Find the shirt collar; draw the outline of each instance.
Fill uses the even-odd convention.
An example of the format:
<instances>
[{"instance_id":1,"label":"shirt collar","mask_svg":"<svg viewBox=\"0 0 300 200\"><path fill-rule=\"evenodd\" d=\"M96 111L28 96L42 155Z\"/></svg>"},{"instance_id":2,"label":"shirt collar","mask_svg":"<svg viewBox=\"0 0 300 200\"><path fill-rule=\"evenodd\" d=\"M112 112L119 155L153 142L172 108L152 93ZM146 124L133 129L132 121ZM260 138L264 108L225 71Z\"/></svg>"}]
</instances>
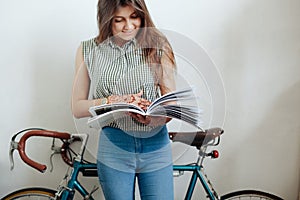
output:
<instances>
[{"instance_id":1,"label":"shirt collar","mask_svg":"<svg viewBox=\"0 0 300 200\"><path fill-rule=\"evenodd\" d=\"M111 37L106 40L107 44L111 46L113 48L117 48L126 50L127 49L131 46L136 47L137 43L137 42L136 38L132 38L132 39L128 41L122 46L121 47L116 44L112 39Z\"/></svg>"}]
</instances>

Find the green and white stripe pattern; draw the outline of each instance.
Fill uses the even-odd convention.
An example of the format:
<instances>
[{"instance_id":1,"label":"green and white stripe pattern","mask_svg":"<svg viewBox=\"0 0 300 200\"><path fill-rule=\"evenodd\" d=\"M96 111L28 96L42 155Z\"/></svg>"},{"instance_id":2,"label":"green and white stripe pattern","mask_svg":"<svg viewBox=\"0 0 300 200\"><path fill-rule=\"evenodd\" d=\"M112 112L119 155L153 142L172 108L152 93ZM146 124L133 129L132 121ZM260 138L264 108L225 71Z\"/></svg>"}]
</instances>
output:
<instances>
[{"instance_id":1,"label":"green and white stripe pattern","mask_svg":"<svg viewBox=\"0 0 300 200\"><path fill-rule=\"evenodd\" d=\"M90 91L92 98L100 98L107 97L111 95L117 95L134 94L143 90L143 95L142 97L151 101L155 100L160 94L159 88L157 86L157 78L153 74L150 66L144 53L140 47L139 48L135 39L129 41L121 47L116 45L113 41L109 39L97 45L94 38L83 42L82 42L84 61L87 67L91 83L91 89ZM121 129L125 131L147 131L151 130L151 127L146 126L134 120L128 116L124 116L123 118L112 121L109 125L110 126Z\"/></svg>"}]
</instances>

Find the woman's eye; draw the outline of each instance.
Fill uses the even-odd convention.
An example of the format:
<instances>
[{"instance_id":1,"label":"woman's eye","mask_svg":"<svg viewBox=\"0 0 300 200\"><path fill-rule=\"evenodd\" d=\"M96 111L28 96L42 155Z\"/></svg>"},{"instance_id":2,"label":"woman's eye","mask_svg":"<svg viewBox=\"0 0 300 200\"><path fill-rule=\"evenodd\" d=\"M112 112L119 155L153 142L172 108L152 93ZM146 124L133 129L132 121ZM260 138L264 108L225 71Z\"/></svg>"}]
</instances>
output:
<instances>
[{"instance_id":1,"label":"woman's eye","mask_svg":"<svg viewBox=\"0 0 300 200\"><path fill-rule=\"evenodd\" d=\"M116 19L113 21L117 23L122 21L122 19Z\"/></svg>"},{"instance_id":2,"label":"woman's eye","mask_svg":"<svg viewBox=\"0 0 300 200\"><path fill-rule=\"evenodd\" d=\"M135 19L138 18L138 15L134 14L135 15L131 15L131 18Z\"/></svg>"}]
</instances>

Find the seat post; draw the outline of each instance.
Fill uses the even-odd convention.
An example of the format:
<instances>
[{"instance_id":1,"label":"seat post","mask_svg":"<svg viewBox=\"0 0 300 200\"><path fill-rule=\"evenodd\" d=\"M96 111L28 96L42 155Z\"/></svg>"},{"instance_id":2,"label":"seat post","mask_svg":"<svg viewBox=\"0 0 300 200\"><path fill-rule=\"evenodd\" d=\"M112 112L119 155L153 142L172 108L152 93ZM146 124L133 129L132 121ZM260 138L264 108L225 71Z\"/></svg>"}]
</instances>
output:
<instances>
[{"instance_id":1,"label":"seat post","mask_svg":"<svg viewBox=\"0 0 300 200\"><path fill-rule=\"evenodd\" d=\"M207 146L205 144L203 147L202 145L199 149L198 154L197 165L202 166L204 159L206 155Z\"/></svg>"}]
</instances>

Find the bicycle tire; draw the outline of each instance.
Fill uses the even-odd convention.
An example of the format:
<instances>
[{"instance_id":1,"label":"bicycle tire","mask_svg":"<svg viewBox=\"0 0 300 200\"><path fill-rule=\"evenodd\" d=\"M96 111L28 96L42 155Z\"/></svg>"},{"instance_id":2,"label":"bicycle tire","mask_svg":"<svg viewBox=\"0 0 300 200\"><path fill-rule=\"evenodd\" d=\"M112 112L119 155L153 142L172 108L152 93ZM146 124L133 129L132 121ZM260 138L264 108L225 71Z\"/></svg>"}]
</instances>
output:
<instances>
[{"instance_id":1,"label":"bicycle tire","mask_svg":"<svg viewBox=\"0 0 300 200\"><path fill-rule=\"evenodd\" d=\"M15 191L7 195L0 200L20 200L24 199L31 200L54 200L55 195L56 191L51 189L45 188L34 187L32 188L26 188Z\"/></svg>"},{"instance_id":2,"label":"bicycle tire","mask_svg":"<svg viewBox=\"0 0 300 200\"><path fill-rule=\"evenodd\" d=\"M233 192L226 194L222 196L221 195L221 200L232 200L237 199L241 200L245 199L250 200L284 200L280 197L276 196L276 195L261 191L255 190L241 190L239 191Z\"/></svg>"}]
</instances>

